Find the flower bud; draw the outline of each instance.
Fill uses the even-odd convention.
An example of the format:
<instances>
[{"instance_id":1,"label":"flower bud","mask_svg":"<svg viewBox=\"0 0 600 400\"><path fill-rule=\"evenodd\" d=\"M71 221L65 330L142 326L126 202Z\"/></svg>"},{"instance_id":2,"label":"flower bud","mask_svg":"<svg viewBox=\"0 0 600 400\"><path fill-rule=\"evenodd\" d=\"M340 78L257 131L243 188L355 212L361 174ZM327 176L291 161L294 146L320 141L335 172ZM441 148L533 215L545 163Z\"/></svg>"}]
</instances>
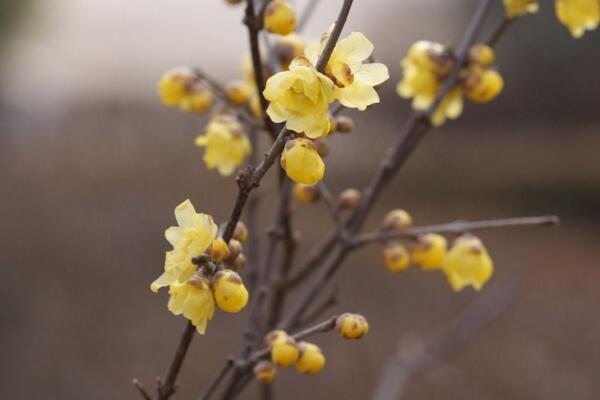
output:
<instances>
[{"instance_id":1,"label":"flower bud","mask_svg":"<svg viewBox=\"0 0 600 400\"><path fill-rule=\"evenodd\" d=\"M235 239L231 239L229 242L228 246L229 250L229 254L225 260L227 262L233 262L243 250L243 246L242 245L239 241Z\"/></svg>"},{"instance_id":2,"label":"flower bud","mask_svg":"<svg viewBox=\"0 0 600 400\"><path fill-rule=\"evenodd\" d=\"M162 104L171 107L177 107L182 99L189 94L189 87L193 84L195 77L192 69L185 67L177 67L164 72L158 83L158 91Z\"/></svg>"},{"instance_id":3,"label":"flower bud","mask_svg":"<svg viewBox=\"0 0 600 400\"><path fill-rule=\"evenodd\" d=\"M212 90L209 85L202 81L197 81L191 86L189 95L184 97L180 102L179 106L182 111L189 112L203 113L207 111L212 107L213 101L213 95Z\"/></svg>"},{"instance_id":4,"label":"flower bud","mask_svg":"<svg viewBox=\"0 0 600 400\"><path fill-rule=\"evenodd\" d=\"M243 222L239 221L238 221L234 230L233 237L234 239L239 241L240 242L244 242L247 240L248 236L248 230L246 226Z\"/></svg>"},{"instance_id":5,"label":"flower bud","mask_svg":"<svg viewBox=\"0 0 600 400\"><path fill-rule=\"evenodd\" d=\"M296 363L296 368L298 372L308 374L313 374L317 373L321 371L325 364L325 358L320 348L312 343L304 342L300 342L298 346L300 350L300 355Z\"/></svg>"},{"instance_id":6,"label":"flower bud","mask_svg":"<svg viewBox=\"0 0 600 400\"><path fill-rule=\"evenodd\" d=\"M295 34L290 34L285 36L280 36L275 40L274 45L276 52L278 58L280 63L283 70L287 70L289 67L289 65L293 59L304 54L304 44L302 40L299 35Z\"/></svg>"},{"instance_id":7,"label":"flower bud","mask_svg":"<svg viewBox=\"0 0 600 400\"><path fill-rule=\"evenodd\" d=\"M303 138L297 138L287 142L281 157L281 166L286 172L289 178L296 182L306 184L315 184L323 178L325 170L325 165L318 153L314 144L311 140Z\"/></svg>"},{"instance_id":8,"label":"flower bud","mask_svg":"<svg viewBox=\"0 0 600 400\"><path fill-rule=\"evenodd\" d=\"M217 238L219 239L214 240L209 249L208 252L211 258L216 262L220 262L227 258L229 254L229 247L222 238Z\"/></svg>"},{"instance_id":9,"label":"flower bud","mask_svg":"<svg viewBox=\"0 0 600 400\"><path fill-rule=\"evenodd\" d=\"M495 62L495 54L494 50L490 47L486 45L482 44L476 44L469 49L469 53L468 55L470 63L474 63L486 67L493 65Z\"/></svg>"},{"instance_id":10,"label":"flower bud","mask_svg":"<svg viewBox=\"0 0 600 400\"><path fill-rule=\"evenodd\" d=\"M365 317L359 314L343 313L336 321L336 329L341 336L346 339L358 339L362 337L368 333L369 329L369 325Z\"/></svg>"},{"instance_id":11,"label":"flower bud","mask_svg":"<svg viewBox=\"0 0 600 400\"><path fill-rule=\"evenodd\" d=\"M384 218L382 224L382 229L387 230L403 230L409 227L412 223L412 218L408 212L402 209L396 209L387 213Z\"/></svg>"},{"instance_id":12,"label":"flower bud","mask_svg":"<svg viewBox=\"0 0 600 400\"><path fill-rule=\"evenodd\" d=\"M484 69L478 66L474 66L469 69L467 75L462 84L464 94L467 98L476 103L485 103L489 102L499 95L505 85L502 76L497 71L489 69Z\"/></svg>"},{"instance_id":13,"label":"flower bud","mask_svg":"<svg viewBox=\"0 0 600 400\"><path fill-rule=\"evenodd\" d=\"M262 118L263 114L262 108L258 94L253 94L250 99L250 103L249 104L252 115L257 118Z\"/></svg>"},{"instance_id":14,"label":"flower bud","mask_svg":"<svg viewBox=\"0 0 600 400\"><path fill-rule=\"evenodd\" d=\"M234 271L239 272L245 267L247 261L246 256L242 253L240 253L235 259L227 263L227 266Z\"/></svg>"},{"instance_id":15,"label":"flower bud","mask_svg":"<svg viewBox=\"0 0 600 400\"><path fill-rule=\"evenodd\" d=\"M214 275L211 286L212 288L216 303L224 311L230 313L237 313L245 307L248 301L248 293L239 275L233 271L229 270L221 270Z\"/></svg>"},{"instance_id":16,"label":"flower bud","mask_svg":"<svg viewBox=\"0 0 600 400\"><path fill-rule=\"evenodd\" d=\"M316 140L312 142L315 144L317 151L320 156L324 158L328 156L330 149L328 144L321 140Z\"/></svg>"},{"instance_id":17,"label":"flower bud","mask_svg":"<svg viewBox=\"0 0 600 400\"><path fill-rule=\"evenodd\" d=\"M227 83L225 87L225 95L228 101L236 105L241 106L245 105L249 100L252 93L247 85L243 81L235 80Z\"/></svg>"},{"instance_id":18,"label":"flower bud","mask_svg":"<svg viewBox=\"0 0 600 400\"><path fill-rule=\"evenodd\" d=\"M410 262L410 258L408 250L401 244L397 242L391 242L385 246L384 251L384 261L387 268L392 272L400 272L404 270L408 267Z\"/></svg>"},{"instance_id":19,"label":"flower bud","mask_svg":"<svg viewBox=\"0 0 600 400\"><path fill-rule=\"evenodd\" d=\"M441 235L433 233L419 236L411 251L411 258L414 263L418 265L424 270L440 269L447 250L447 241L445 237Z\"/></svg>"},{"instance_id":20,"label":"flower bud","mask_svg":"<svg viewBox=\"0 0 600 400\"><path fill-rule=\"evenodd\" d=\"M307 185L299 183L294 183L293 193L295 198L302 203L307 204L312 204L317 202L320 198L320 192L318 188L314 185Z\"/></svg>"},{"instance_id":21,"label":"flower bud","mask_svg":"<svg viewBox=\"0 0 600 400\"><path fill-rule=\"evenodd\" d=\"M296 27L296 14L293 7L288 3L282 0L272 0L266 8L264 15L264 26L267 31L282 35L286 35L292 33Z\"/></svg>"},{"instance_id":22,"label":"flower bud","mask_svg":"<svg viewBox=\"0 0 600 400\"><path fill-rule=\"evenodd\" d=\"M274 364L281 367L287 367L293 365L297 360L300 354L298 346L295 340L291 337L284 333L283 335L281 334L272 341L271 350L271 359Z\"/></svg>"},{"instance_id":23,"label":"flower bud","mask_svg":"<svg viewBox=\"0 0 600 400\"><path fill-rule=\"evenodd\" d=\"M287 333L283 330L278 329L280 330L275 330L268 332L265 336L263 340L265 345L270 347L277 341L282 339L286 339L288 337Z\"/></svg>"},{"instance_id":24,"label":"flower bud","mask_svg":"<svg viewBox=\"0 0 600 400\"><path fill-rule=\"evenodd\" d=\"M342 133L348 133L352 131L353 127L353 122L352 118L345 116L338 116L335 120L335 128L337 132Z\"/></svg>"},{"instance_id":25,"label":"flower bud","mask_svg":"<svg viewBox=\"0 0 600 400\"><path fill-rule=\"evenodd\" d=\"M357 206L360 200L361 196L361 192L358 190L353 188L349 188L341 192L338 197L338 207L343 210L353 209Z\"/></svg>"},{"instance_id":26,"label":"flower bud","mask_svg":"<svg viewBox=\"0 0 600 400\"><path fill-rule=\"evenodd\" d=\"M277 372L275 365L273 363L266 361L261 361L255 365L253 370L255 377L259 382L268 384L273 382L276 376Z\"/></svg>"},{"instance_id":27,"label":"flower bud","mask_svg":"<svg viewBox=\"0 0 600 400\"><path fill-rule=\"evenodd\" d=\"M480 239L470 234L466 234L457 238L446 255L443 262L442 267L450 285L454 291L459 291L467 286L471 286L476 290L480 290L483 286L491 277L493 273L493 263L486 249Z\"/></svg>"}]
</instances>

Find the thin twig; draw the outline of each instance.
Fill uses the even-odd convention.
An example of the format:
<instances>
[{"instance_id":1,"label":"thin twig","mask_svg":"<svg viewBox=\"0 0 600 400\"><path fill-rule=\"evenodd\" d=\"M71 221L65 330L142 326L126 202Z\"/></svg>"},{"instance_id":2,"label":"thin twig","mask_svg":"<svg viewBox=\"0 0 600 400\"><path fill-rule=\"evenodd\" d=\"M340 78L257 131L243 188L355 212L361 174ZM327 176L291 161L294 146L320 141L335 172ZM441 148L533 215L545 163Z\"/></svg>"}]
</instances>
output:
<instances>
[{"instance_id":1,"label":"thin twig","mask_svg":"<svg viewBox=\"0 0 600 400\"><path fill-rule=\"evenodd\" d=\"M337 304L337 300L339 292L339 289L336 285L327 298L322 303L317 305L314 310L305 315L305 316L299 323L300 326L307 325L311 323L320 318L324 313Z\"/></svg>"},{"instance_id":2,"label":"thin twig","mask_svg":"<svg viewBox=\"0 0 600 400\"><path fill-rule=\"evenodd\" d=\"M208 400L213 393L222 381L233 367L233 360L230 358L210 384L203 396L202 394L201 400Z\"/></svg>"},{"instance_id":3,"label":"thin twig","mask_svg":"<svg viewBox=\"0 0 600 400\"><path fill-rule=\"evenodd\" d=\"M182 335L173 359L166 373L164 382L159 382L157 388L159 400L166 400L176 391L176 380L194 335L196 328L188 321Z\"/></svg>"},{"instance_id":4,"label":"thin twig","mask_svg":"<svg viewBox=\"0 0 600 400\"><path fill-rule=\"evenodd\" d=\"M554 215L546 216L524 217L475 221L457 221L449 223L416 227L412 227L402 231L377 231L356 236L351 240L353 248L360 247L369 243L380 241L384 241L396 238L416 238L420 235L428 233L451 233L460 234L466 232L485 229L521 226L554 226L559 224L559 218Z\"/></svg>"},{"instance_id":5,"label":"thin twig","mask_svg":"<svg viewBox=\"0 0 600 400\"><path fill-rule=\"evenodd\" d=\"M345 24L351 8L353 0L344 0L342 7L330 36L322 53L315 67L319 72L323 72L339 38Z\"/></svg>"},{"instance_id":6,"label":"thin twig","mask_svg":"<svg viewBox=\"0 0 600 400\"><path fill-rule=\"evenodd\" d=\"M326 185L324 181L320 181L317 186L324 201L327 206L333 220L335 224L338 235L341 235L344 231L344 226L338 205L327 185Z\"/></svg>"},{"instance_id":7,"label":"thin twig","mask_svg":"<svg viewBox=\"0 0 600 400\"><path fill-rule=\"evenodd\" d=\"M488 46L493 47L495 46L508 28L514 20L513 18L504 17L497 25L493 30L489 37L485 42Z\"/></svg>"},{"instance_id":8,"label":"thin twig","mask_svg":"<svg viewBox=\"0 0 600 400\"><path fill-rule=\"evenodd\" d=\"M287 291L296 287L307 279L319 267L326 257L337 243L338 235L336 231L331 234L323 241L314 248L312 250L294 275L288 279L286 286Z\"/></svg>"},{"instance_id":9,"label":"thin twig","mask_svg":"<svg viewBox=\"0 0 600 400\"><path fill-rule=\"evenodd\" d=\"M152 400L151 396L150 396L141 382L136 378L132 379L132 383L134 386L138 391L144 400Z\"/></svg>"}]
</instances>

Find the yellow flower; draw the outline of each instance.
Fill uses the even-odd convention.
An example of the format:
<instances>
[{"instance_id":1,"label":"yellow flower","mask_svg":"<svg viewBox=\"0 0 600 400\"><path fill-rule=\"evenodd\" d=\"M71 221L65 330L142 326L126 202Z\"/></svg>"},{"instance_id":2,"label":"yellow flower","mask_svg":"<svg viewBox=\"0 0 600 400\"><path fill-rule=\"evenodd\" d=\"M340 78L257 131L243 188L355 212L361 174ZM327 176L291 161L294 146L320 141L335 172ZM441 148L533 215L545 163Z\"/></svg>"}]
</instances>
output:
<instances>
[{"instance_id":1,"label":"yellow flower","mask_svg":"<svg viewBox=\"0 0 600 400\"><path fill-rule=\"evenodd\" d=\"M346 38L341 40L337 43L325 68L325 73L335 84L335 98L344 106L364 111L368 106L380 102L379 96L374 87L389 79L388 67L381 63L364 63L372 54L374 46L362 33L353 32ZM309 45L305 50L306 57L315 65L328 40L328 33L322 37L320 45Z\"/></svg>"},{"instance_id":2,"label":"yellow flower","mask_svg":"<svg viewBox=\"0 0 600 400\"><path fill-rule=\"evenodd\" d=\"M296 363L296 368L300 373L313 374L317 373L321 371L325 364L325 358L320 348L312 343L304 342L300 342L298 346L300 349L300 355Z\"/></svg>"},{"instance_id":3,"label":"yellow flower","mask_svg":"<svg viewBox=\"0 0 600 400\"><path fill-rule=\"evenodd\" d=\"M246 305L248 301L248 292L245 287L242 280L238 274L230 270L221 270L214 275L211 286L215 300L220 309L229 313L236 313L242 310Z\"/></svg>"},{"instance_id":4,"label":"yellow flower","mask_svg":"<svg viewBox=\"0 0 600 400\"><path fill-rule=\"evenodd\" d=\"M341 336L346 339L358 339L362 337L369 332L369 325L367 321L363 315L357 314L343 313L336 321L336 329Z\"/></svg>"},{"instance_id":5,"label":"yellow flower","mask_svg":"<svg viewBox=\"0 0 600 400\"><path fill-rule=\"evenodd\" d=\"M275 365L270 362L266 361L262 361L257 363L253 370L255 377L259 382L264 383L272 383L276 376L277 372Z\"/></svg>"},{"instance_id":6,"label":"yellow flower","mask_svg":"<svg viewBox=\"0 0 600 400\"><path fill-rule=\"evenodd\" d=\"M500 94L504 86L504 82L502 76L496 71L492 69L485 69L478 65L472 65L468 70L467 75L462 85L463 92L468 99L476 103L486 103L492 100Z\"/></svg>"},{"instance_id":7,"label":"yellow flower","mask_svg":"<svg viewBox=\"0 0 600 400\"><path fill-rule=\"evenodd\" d=\"M411 258L414 263L418 265L424 270L438 269L441 268L447 249L447 241L445 237L434 233L430 233L419 237L412 249L411 254Z\"/></svg>"},{"instance_id":8,"label":"yellow flower","mask_svg":"<svg viewBox=\"0 0 600 400\"><path fill-rule=\"evenodd\" d=\"M503 0L506 13L508 18L512 18L524 15L528 13L536 13L539 8L538 0Z\"/></svg>"},{"instance_id":9,"label":"yellow flower","mask_svg":"<svg viewBox=\"0 0 600 400\"><path fill-rule=\"evenodd\" d=\"M235 105L242 106L246 104L249 100L253 93L252 89L243 81L238 80L234 80L227 83L225 87L225 94L228 101Z\"/></svg>"},{"instance_id":10,"label":"yellow flower","mask_svg":"<svg viewBox=\"0 0 600 400\"><path fill-rule=\"evenodd\" d=\"M213 296L209 288L206 277L199 273L195 273L187 282L181 283L176 281L169 286L169 290L170 298L168 304L168 309L175 315L182 315L186 318L195 326L200 334L205 334L207 322L213 317L215 308Z\"/></svg>"},{"instance_id":11,"label":"yellow flower","mask_svg":"<svg viewBox=\"0 0 600 400\"><path fill-rule=\"evenodd\" d=\"M442 266L450 285L454 291L459 291L470 285L476 290L480 290L483 286L490 278L493 272L493 263L486 249L482 243L477 237L470 235L463 235L455 240L452 247L444 259Z\"/></svg>"},{"instance_id":12,"label":"yellow flower","mask_svg":"<svg viewBox=\"0 0 600 400\"><path fill-rule=\"evenodd\" d=\"M282 0L272 0L265 10L264 17L264 26L267 31L282 35L286 35L291 33L295 30L296 24L296 14L293 7L288 3Z\"/></svg>"},{"instance_id":13,"label":"yellow flower","mask_svg":"<svg viewBox=\"0 0 600 400\"><path fill-rule=\"evenodd\" d=\"M318 153L314 144L309 139L297 138L287 142L281 157L281 166L286 172L289 178L298 183L310 185L316 184L323 178L325 170L325 165Z\"/></svg>"},{"instance_id":14,"label":"yellow flower","mask_svg":"<svg viewBox=\"0 0 600 400\"><path fill-rule=\"evenodd\" d=\"M316 138L327 135L331 126L327 113L329 105L334 101L334 83L326 76L316 71L313 65L304 57L297 57L291 63L288 71L279 72L268 79L264 93L265 98L271 102L266 112L272 120L277 123L287 121L286 128L299 133L304 132L309 138Z\"/></svg>"},{"instance_id":15,"label":"yellow flower","mask_svg":"<svg viewBox=\"0 0 600 400\"><path fill-rule=\"evenodd\" d=\"M213 97L212 91L206 83L198 79L192 70L186 67L177 67L165 72L160 79L158 85L158 89L161 100L164 105L171 107L178 107L182 110L188 112L194 112L203 113L212 107Z\"/></svg>"},{"instance_id":16,"label":"yellow flower","mask_svg":"<svg viewBox=\"0 0 600 400\"><path fill-rule=\"evenodd\" d=\"M495 63L496 58L494 50L490 47L486 45L482 44L476 44L469 49L468 58L470 63L480 64L482 67L486 67L490 66Z\"/></svg>"},{"instance_id":17,"label":"yellow flower","mask_svg":"<svg viewBox=\"0 0 600 400\"><path fill-rule=\"evenodd\" d=\"M165 236L168 242L173 246L173 250L166 253L165 266L165 272L151 284L151 291L156 292L161 288L169 285L177 281L184 282L192 275L195 270L195 266L192 262L193 258L204 254L215 238L218 229L211 216L200 213L196 213L192 204L188 199L175 208L175 216L179 226L168 228L165 232Z\"/></svg>"},{"instance_id":18,"label":"yellow flower","mask_svg":"<svg viewBox=\"0 0 600 400\"><path fill-rule=\"evenodd\" d=\"M464 104L463 101L463 95L460 88L454 88L445 96L431 118L431 122L433 126L440 126L448 119L457 119L462 113Z\"/></svg>"},{"instance_id":19,"label":"yellow flower","mask_svg":"<svg viewBox=\"0 0 600 400\"><path fill-rule=\"evenodd\" d=\"M392 272L399 272L403 271L408 268L410 261L410 256L408 250L401 243L393 242L386 245L384 249L384 262L387 268Z\"/></svg>"},{"instance_id":20,"label":"yellow flower","mask_svg":"<svg viewBox=\"0 0 600 400\"><path fill-rule=\"evenodd\" d=\"M556 0L555 7L557 17L561 23L569 29L573 37L578 38L582 37L586 30L592 30L596 29L600 21L600 1L596 0Z\"/></svg>"},{"instance_id":21,"label":"yellow flower","mask_svg":"<svg viewBox=\"0 0 600 400\"><path fill-rule=\"evenodd\" d=\"M242 164L246 156L250 154L252 150L250 142L248 138L243 131L239 122L234 118L228 115L221 114L213 118L206 127L205 134L197 137L195 141L195 146L206 147L206 150L203 159L206 165L210 169L217 169L221 175L228 176L234 172L235 168Z\"/></svg>"}]
</instances>

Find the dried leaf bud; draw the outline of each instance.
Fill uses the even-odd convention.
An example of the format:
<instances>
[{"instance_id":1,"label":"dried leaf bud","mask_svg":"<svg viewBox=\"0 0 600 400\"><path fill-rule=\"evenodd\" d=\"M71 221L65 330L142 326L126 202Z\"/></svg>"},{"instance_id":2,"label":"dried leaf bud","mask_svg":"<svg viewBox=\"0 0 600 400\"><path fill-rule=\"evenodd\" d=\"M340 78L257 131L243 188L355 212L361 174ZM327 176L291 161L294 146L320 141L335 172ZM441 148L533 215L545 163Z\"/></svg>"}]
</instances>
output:
<instances>
[{"instance_id":1,"label":"dried leaf bud","mask_svg":"<svg viewBox=\"0 0 600 400\"><path fill-rule=\"evenodd\" d=\"M341 192L338 197L338 205L340 209L344 210L351 209L355 208L358 204L360 200L361 196L361 192L359 190L352 188L348 188Z\"/></svg>"},{"instance_id":2,"label":"dried leaf bud","mask_svg":"<svg viewBox=\"0 0 600 400\"><path fill-rule=\"evenodd\" d=\"M412 223L412 218L408 212L402 209L396 209L387 213L384 218L382 224L382 229L387 230L403 230L409 227Z\"/></svg>"},{"instance_id":3,"label":"dried leaf bud","mask_svg":"<svg viewBox=\"0 0 600 400\"><path fill-rule=\"evenodd\" d=\"M245 242L247 240L248 236L248 230L246 226L243 222L239 221L238 221L234 230L233 237L235 239L241 242Z\"/></svg>"},{"instance_id":4,"label":"dried leaf bud","mask_svg":"<svg viewBox=\"0 0 600 400\"><path fill-rule=\"evenodd\" d=\"M300 355L296 363L296 369L301 373L310 374L314 374L320 372L324 366L326 361L324 356L320 348L312 343L304 342L300 342L298 346L300 350Z\"/></svg>"},{"instance_id":5,"label":"dried leaf bud","mask_svg":"<svg viewBox=\"0 0 600 400\"><path fill-rule=\"evenodd\" d=\"M240 272L245 266L247 261L246 256L242 253L240 253L235 259L227 264L228 267L233 270L237 272Z\"/></svg>"},{"instance_id":6,"label":"dried leaf bud","mask_svg":"<svg viewBox=\"0 0 600 400\"><path fill-rule=\"evenodd\" d=\"M273 363L281 367L287 367L293 365L298 359L300 352L297 344L295 340L291 337L286 335L285 337L280 337L275 340L272 345L271 350L271 359Z\"/></svg>"},{"instance_id":7,"label":"dried leaf bud","mask_svg":"<svg viewBox=\"0 0 600 400\"><path fill-rule=\"evenodd\" d=\"M329 145L322 140L315 140L313 143L315 144L317 151L320 156L324 158L328 156L330 152L330 148Z\"/></svg>"},{"instance_id":8,"label":"dried leaf bud","mask_svg":"<svg viewBox=\"0 0 600 400\"><path fill-rule=\"evenodd\" d=\"M220 262L227 258L229 254L229 247L222 238L217 238L219 239L214 240L209 249L208 248L208 253L212 259L212 260L216 262Z\"/></svg>"},{"instance_id":9,"label":"dried leaf bud","mask_svg":"<svg viewBox=\"0 0 600 400\"><path fill-rule=\"evenodd\" d=\"M336 330L343 338L348 339L358 339L362 337L369 332L369 325L365 317L359 314L343 313L336 321Z\"/></svg>"},{"instance_id":10,"label":"dried leaf bud","mask_svg":"<svg viewBox=\"0 0 600 400\"><path fill-rule=\"evenodd\" d=\"M399 272L404 271L408 267L410 262L410 258L408 250L401 243L395 242L391 242L386 245L384 249L384 262L386 267L392 272Z\"/></svg>"},{"instance_id":11,"label":"dried leaf bud","mask_svg":"<svg viewBox=\"0 0 600 400\"><path fill-rule=\"evenodd\" d=\"M214 275L212 280L211 287L214 295L215 301L222 310L229 313L236 313L242 310L247 304L249 295L240 276L232 270L221 270Z\"/></svg>"},{"instance_id":12,"label":"dried leaf bud","mask_svg":"<svg viewBox=\"0 0 600 400\"><path fill-rule=\"evenodd\" d=\"M447 250L447 241L445 237L441 235L433 233L419 236L411 251L411 257L412 261L424 270L440 269Z\"/></svg>"},{"instance_id":13,"label":"dried leaf bud","mask_svg":"<svg viewBox=\"0 0 600 400\"><path fill-rule=\"evenodd\" d=\"M243 249L242 245L239 241L235 239L231 239L228 244L229 250L229 256L224 260L228 262L232 262L236 259L238 255L242 253Z\"/></svg>"},{"instance_id":14,"label":"dried leaf bud","mask_svg":"<svg viewBox=\"0 0 600 400\"><path fill-rule=\"evenodd\" d=\"M352 131L353 127L353 122L352 118L345 116L338 116L335 120L335 128L337 132L342 133L348 133Z\"/></svg>"},{"instance_id":15,"label":"dried leaf bud","mask_svg":"<svg viewBox=\"0 0 600 400\"><path fill-rule=\"evenodd\" d=\"M277 370L274 364L268 361L261 361L255 365L253 370L255 377L259 382L268 384L273 382L277 374Z\"/></svg>"},{"instance_id":16,"label":"dried leaf bud","mask_svg":"<svg viewBox=\"0 0 600 400\"><path fill-rule=\"evenodd\" d=\"M286 35L292 33L296 27L296 14L293 7L288 3L282 0L272 0L265 10L264 17L264 27L269 32L282 35Z\"/></svg>"},{"instance_id":17,"label":"dried leaf bud","mask_svg":"<svg viewBox=\"0 0 600 400\"><path fill-rule=\"evenodd\" d=\"M242 81L236 80L227 83L225 87L225 95L228 101L236 105L241 106L245 105L249 100L252 93L248 85Z\"/></svg>"},{"instance_id":18,"label":"dried leaf bud","mask_svg":"<svg viewBox=\"0 0 600 400\"><path fill-rule=\"evenodd\" d=\"M320 191L316 185L309 185L298 183L294 183L293 193L295 198L302 203L307 204L312 204L317 202L320 198Z\"/></svg>"}]
</instances>

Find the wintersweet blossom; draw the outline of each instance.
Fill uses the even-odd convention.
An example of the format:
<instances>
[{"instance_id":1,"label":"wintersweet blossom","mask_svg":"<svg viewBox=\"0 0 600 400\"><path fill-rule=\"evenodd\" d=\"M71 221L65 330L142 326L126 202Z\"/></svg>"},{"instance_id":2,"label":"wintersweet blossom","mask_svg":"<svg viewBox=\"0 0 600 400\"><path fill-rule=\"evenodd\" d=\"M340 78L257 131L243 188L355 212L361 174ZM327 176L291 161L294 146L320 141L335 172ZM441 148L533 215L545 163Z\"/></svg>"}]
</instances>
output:
<instances>
[{"instance_id":1,"label":"wintersweet blossom","mask_svg":"<svg viewBox=\"0 0 600 400\"><path fill-rule=\"evenodd\" d=\"M582 37L586 30L592 30L596 29L600 21L600 0L556 0L555 7L557 17L561 23L567 27L571 33L573 37L578 38Z\"/></svg>"},{"instance_id":2,"label":"wintersweet blossom","mask_svg":"<svg viewBox=\"0 0 600 400\"><path fill-rule=\"evenodd\" d=\"M209 287L206 277L200 273L195 273L185 282L173 282L169 287L170 298L168 304L168 309L175 315L182 315L189 320L197 329L200 334L205 334L207 322L213 317L215 308L215 303L213 295Z\"/></svg>"},{"instance_id":3,"label":"wintersweet blossom","mask_svg":"<svg viewBox=\"0 0 600 400\"><path fill-rule=\"evenodd\" d=\"M539 8L538 0L503 0L504 5L507 17L509 18L513 18L524 15L530 13L536 13Z\"/></svg>"},{"instance_id":4,"label":"wintersweet blossom","mask_svg":"<svg viewBox=\"0 0 600 400\"><path fill-rule=\"evenodd\" d=\"M486 249L480 239L472 235L467 234L459 237L455 240L451 249L446 255L442 264L442 268L447 278L450 285L454 291L460 291L467 286L471 286L476 290L480 290L487 281L491 278L493 271L493 263Z\"/></svg>"},{"instance_id":5,"label":"wintersweet blossom","mask_svg":"<svg viewBox=\"0 0 600 400\"><path fill-rule=\"evenodd\" d=\"M213 96L212 91L209 86L195 75L192 69L185 67L178 67L166 71L161 77L158 84L158 91L162 103L169 107L179 107L182 111L203 113L210 109L213 103Z\"/></svg>"}]
</instances>

